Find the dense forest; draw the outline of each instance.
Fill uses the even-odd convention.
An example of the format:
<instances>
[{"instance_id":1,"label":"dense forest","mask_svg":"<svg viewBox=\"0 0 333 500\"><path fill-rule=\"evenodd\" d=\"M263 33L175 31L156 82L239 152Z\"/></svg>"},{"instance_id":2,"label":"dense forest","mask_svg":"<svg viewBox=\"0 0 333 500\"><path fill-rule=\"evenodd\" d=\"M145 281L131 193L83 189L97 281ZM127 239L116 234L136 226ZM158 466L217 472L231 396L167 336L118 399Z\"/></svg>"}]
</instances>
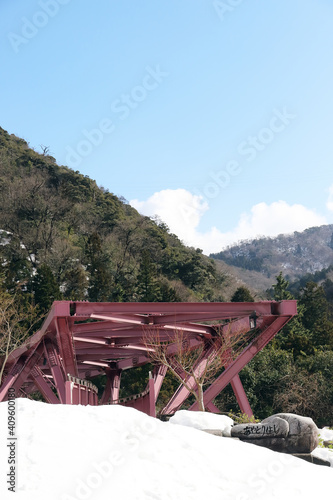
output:
<instances>
[{"instance_id":1,"label":"dense forest","mask_svg":"<svg viewBox=\"0 0 333 500\"><path fill-rule=\"evenodd\" d=\"M51 156L40 154L31 149L25 141L0 129L0 257L2 273L2 283L7 291L24 294L45 312L55 299L102 301L214 301L224 300L222 293L224 276L217 271L213 260L203 255L201 250L184 246L176 235L170 233L166 225L161 221L142 216L126 202L96 184L93 180L66 167L58 166Z\"/></svg>"},{"instance_id":2,"label":"dense forest","mask_svg":"<svg viewBox=\"0 0 333 500\"><path fill-rule=\"evenodd\" d=\"M123 301L221 301L250 301L258 299L237 277L238 288L234 283L232 297L227 293L231 278L219 270L214 260L203 255L200 249L186 247L160 220L142 216L126 202L78 172L57 164L54 158L48 155L46 149L42 154L32 150L24 140L9 134L0 128L0 299L4 304L8 297L14 297L18 308L29 315L33 306L40 316L47 311L54 300ZM309 266L317 272L301 276L290 285L280 268L271 278L272 288L266 291L257 290L259 296L279 300L297 298L299 314L276 337L240 374L256 417L262 418L279 411L288 411L310 416L320 425L332 424L333 396L333 293L332 268L324 269ZM121 396L131 395L143 389L146 382L145 367L124 374L126 384ZM233 394L228 388L214 402L222 412L238 411ZM175 387L175 382L168 375L161 391L159 405L161 407ZM258 250L251 248L254 266L262 259L262 251L257 244ZM294 247L293 260L307 252L301 247ZM325 235L330 250L332 228L328 227ZM310 230L307 234L309 244L314 235Z\"/></svg>"},{"instance_id":3,"label":"dense forest","mask_svg":"<svg viewBox=\"0 0 333 500\"><path fill-rule=\"evenodd\" d=\"M276 237L266 237L243 241L236 245L231 246L218 253L211 254L211 257L222 261L230 265L244 269L261 273L265 276L270 278L275 276L282 270L289 281L299 279L304 275L308 273L314 273L328 267L333 264L333 225L325 225L323 226L309 228L302 232L297 232L287 235L280 235Z\"/></svg>"},{"instance_id":4,"label":"dense forest","mask_svg":"<svg viewBox=\"0 0 333 500\"><path fill-rule=\"evenodd\" d=\"M309 280L298 286L292 295L290 284L283 276L281 272L277 277L270 293L273 300L288 300L296 298L298 302L298 315L290 321L262 351L239 373L250 402L256 416L262 418L281 411L295 413L312 417L318 425L333 425L333 282L328 279L321 283L317 283ZM226 411L232 408L237 412L237 404L231 391L229 387L218 398L217 406L222 410ZM247 293L245 286L243 294Z\"/></svg>"}]
</instances>

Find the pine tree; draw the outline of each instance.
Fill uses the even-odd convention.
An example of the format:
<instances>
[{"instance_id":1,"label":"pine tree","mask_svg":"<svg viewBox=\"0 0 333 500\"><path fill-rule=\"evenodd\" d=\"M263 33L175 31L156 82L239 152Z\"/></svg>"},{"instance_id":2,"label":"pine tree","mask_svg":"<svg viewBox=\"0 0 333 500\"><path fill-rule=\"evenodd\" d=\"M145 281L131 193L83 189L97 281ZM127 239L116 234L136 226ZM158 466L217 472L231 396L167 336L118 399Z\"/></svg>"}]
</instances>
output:
<instances>
[{"instance_id":1,"label":"pine tree","mask_svg":"<svg viewBox=\"0 0 333 500\"><path fill-rule=\"evenodd\" d=\"M254 302L254 299L250 291L247 287L243 286L240 286L235 292L231 298L231 302Z\"/></svg>"},{"instance_id":2,"label":"pine tree","mask_svg":"<svg viewBox=\"0 0 333 500\"><path fill-rule=\"evenodd\" d=\"M324 288L313 282L308 282L305 287L301 290L302 294L300 301L300 303L304 308L304 314L303 323L306 328L311 332L314 345L318 347L328 346L333 347L333 323L330 319L329 314L329 304L325 296Z\"/></svg>"},{"instance_id":3,"label":"pine tree","mask_svg":"<svg viewBox=\"0 0 333 500\"><path fill-rule=\"evenodd\" d=\"M292 352L295 360L300 356L306 356L314 353L314 349L310 332L304 323L303 319L304 311L304 307L298 303L298 314L278 333L273 342L276 347ZM278 301L285 300L290 300L294 299L293 295L288 291L289 281L284 278L281 271L278 276L276 276L277 283L273 285L274 295L274 300Z\"/></svg>"},{"instance_id":4,"label":"pine tree","mask_svg":"<svg viewBox=\"0 0 333 500\"><path fill-rule=\"evenodd\" d=\"M290 300L294 298L290 292L288 291L289 281L284 278L282 273L281 271L277 277L276 275L277 284L273 285L274 295L274 300L278 301L285 300Z\"/></svg>"},{"instance_id":5,"label":"pine tree","mask_svg":"<svg viewBox=\"0 0 333 500\"><path fill-rule=\"evenodd\" d=\"M39 268L36 274L32 280L29 289L33 292L34 296L35 305L39 306L40 312L47 312L51 308L53 301L62 299L62 295L59 289L59 286L49 266L43 263Z\"/></svg>"},{"instance_id":6,"label":"pine tree","mask_svg":"<svg viewBox=\"0 0 333 500\"><path fill-rule=\"evenodd\" d=\"M138 294L140 302L156 302L161 301L161 287L159 282L157 278L157 273L155 264L152 261L149 251L146 248L142 253L142 258L138 275L137 280L138 285L137 286Z\"/></svg>"},{"instance_id":7,"label":"pine tree","mask_svg":"<svg viewBox=\"0 0 333 500\"><path fill-rule=\"evenodd\" d=\"M86 297L88 283L86 273L81 265L77 265L71 269L67 270L64 276L65 284L64 298L67 300L84 300Z\"/></svg>"},{"instance_id":8,"label":"pine tree","mask_svg":"<svg viewBox=\"0 0 333 500\"><path fill-rule=\"evenodd\" d=\"M95 232L89 236L86 247L87 269L90 275L89 279L88 296L89 300L93 302L109 301L112 295L113 281L113 277L109 268L109 257L103 252L101 236L96 232Z\"/></svg>"}]
</instances>

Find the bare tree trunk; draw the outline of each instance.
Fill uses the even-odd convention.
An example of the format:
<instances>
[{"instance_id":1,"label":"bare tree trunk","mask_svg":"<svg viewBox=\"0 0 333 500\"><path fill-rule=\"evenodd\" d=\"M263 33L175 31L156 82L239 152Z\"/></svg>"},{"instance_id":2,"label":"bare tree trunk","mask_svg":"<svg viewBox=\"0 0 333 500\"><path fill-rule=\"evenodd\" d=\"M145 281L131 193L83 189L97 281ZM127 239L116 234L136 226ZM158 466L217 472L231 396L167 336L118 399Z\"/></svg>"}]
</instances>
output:
<instances>
[{"instance_id":1,"label":"bare tree trunk","mask_svg":"<svg viewBox=\"0 0 333 500\"><path fill-rule=\"evenodd\" d=\"M203 395L203 388L202 384L198 383L197 385L198 391L197 395L197 399L199 407L199 411L203 411L204 413L205 409Z\"/></svg>"},{"instance_id":2,"label":"bare tree trunk","mask_svg":"<svg viewBox=\"0 0 333 500\"><path fill-rule=\"evenodd\" d=\"M2 364L0 371L0 385L2 382L2 380L4 372L5 366L9 356L9 352L12 334L12 333L10 330L8 333L8 338L6 343L6 347Z\"/></svg>"},{"instance_id":3,"label":"bare tree trunk","mask_svg":"<svg viewBox=\"0 0 333 500\"><path fill-rule=\"evenodd\" d=\"M201 345L194 347L190 345L190 338L184 330L174 327L174 331L169 337L163 336L161 341L159 329L149 329L144 332L143 341L147 349L147 354L153 362L166 366L196 400L200 411L205 412L203 388L204 384L209 382L219 371L233 359L237 357L237 353L247 340L246 337L247 330L241 329L237 331L233 330L227 325L216 325L214 338L210 339L210 343L202 342Z\"/></svg>"},{"instance_id":4,"label":"bare tree trunk","mask_svg":"<svg viewBox=\"0 0 333 500\"><path fill-rule=\"evenodd\" d=\"M25 341L29 337L31 330L36 323L38 318L37 309L33 306L27 306L23 309L19 302L15 302L15 297L0 291L0 355L1 359L0 368L0 384L2 383L6 364L8 360L10 353Z\"/></svg>"}]
</instances>

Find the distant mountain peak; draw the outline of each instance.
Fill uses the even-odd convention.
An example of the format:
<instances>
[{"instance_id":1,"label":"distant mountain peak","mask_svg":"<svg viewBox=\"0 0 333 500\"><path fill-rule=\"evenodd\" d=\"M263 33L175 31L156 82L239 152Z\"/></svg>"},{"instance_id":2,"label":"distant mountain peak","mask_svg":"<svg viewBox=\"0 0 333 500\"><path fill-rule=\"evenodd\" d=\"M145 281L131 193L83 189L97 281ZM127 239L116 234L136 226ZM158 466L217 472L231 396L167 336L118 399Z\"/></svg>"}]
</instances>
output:
<instances>
[{"instance_id":1,"label":"distant mountain peak","mask_svg":"<svg viewBox=\"0 0 333 500\"><path fill-rule=\"evenodd\" d=\"M292 234L280 235L276 237L267 237L256 239L243 241L236 245L231 246L218 253L211 254L210 257L220 260L230 265L243 269L260 272L267 277L271 277L276 275L281 271L290 279L297 279L303 275L309 273L313 273L333 265L333 224L316 227L309 228L300 233L296 231Z\"/></svg>"}]
</instances>

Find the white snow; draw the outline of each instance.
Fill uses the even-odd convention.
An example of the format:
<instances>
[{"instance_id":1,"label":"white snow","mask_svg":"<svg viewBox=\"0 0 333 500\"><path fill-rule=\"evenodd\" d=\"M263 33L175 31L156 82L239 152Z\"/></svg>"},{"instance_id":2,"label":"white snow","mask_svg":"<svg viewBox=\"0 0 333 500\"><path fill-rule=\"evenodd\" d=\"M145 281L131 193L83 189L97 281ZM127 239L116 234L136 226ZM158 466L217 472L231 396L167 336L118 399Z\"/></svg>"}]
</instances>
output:
<instances>
[{"instance_id":1,"label":"white snow","mask_svg":"<svg viewBox=\"0 0 333 500\"><path fill-rule=\"evenodd\" d=\"M195 412L183 410L179 410L170 418L169 422L175 424L191 427L198 429L209 429L218 430L222 431L225 436L230 436L231 432L231 428L234 422L230 417L206 412Z\"/></svg>"},{"instance_id":2,"label":"white snow","mask_svg":"<svg viewBox=\"0 0 333 500\"><path fill-rule=\"evenodd\" d=\"M326 427L320 430L320 438L324 441L333 441L333 430L329 428Z\"/></svg>"},{"instance_id":3,"label":"white snow","mask_svg":"<svg viewBox=\"0 0 333 500\"><path fill-rule=\"evenodd\" d=\"M332 468L333 466L333 453L331 449L318 447L318 448L315 449L311 454L316 457L329 461L331 465Z\"/></svg>"},{"instance_id":4,"label":"white snow","mask_svg":"<svg viewBox=\"0 0 333 500\"><path fill-rule=\"evenodd\" d=\"M331 463L331 467L333 467L333 449L327 448L317 447L312 453L313 456L327 460ZM333 430L328 428L324 428L319 430L320 438L324 441L333 441Z\"/></svg>"},{"instance_id":5,"label":"white snow","mask_svg":"<svg viewBox=\"0 0 333 500\"><path fill-rule=\"evenodd\" d=\"M328 498L332 483L333 473L331 468L314 465L290 456L232 439L217 437L189 427L162 422L133 409L117 406L90 407L63 405L54 405L22 399L16 399L17 432L16 457L17 491L15 495L7 489L8 457L8 406L6 402L0 403L0 499L36 500L199 500L308 500Z\"/></svg>"}]
</instances>

